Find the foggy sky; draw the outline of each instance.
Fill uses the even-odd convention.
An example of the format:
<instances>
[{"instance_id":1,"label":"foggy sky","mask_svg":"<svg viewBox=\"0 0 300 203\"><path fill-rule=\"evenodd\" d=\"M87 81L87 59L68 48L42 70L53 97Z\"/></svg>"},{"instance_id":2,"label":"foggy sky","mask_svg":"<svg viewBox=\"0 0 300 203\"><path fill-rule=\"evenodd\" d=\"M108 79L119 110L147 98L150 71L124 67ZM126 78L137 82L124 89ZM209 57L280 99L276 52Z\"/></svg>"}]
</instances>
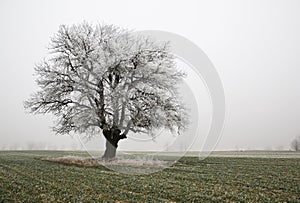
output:
<instances>
[{"instance_id":1,"label":"foggy sky","mask_svg":"<svg viewBox=\"0 0 300 203\"><path fill-rule=\"evenodd\" d=\"M225 90L227 118L226 123L222 137L217 147L218 150L242 149L289 149L291 140L300 133L300 36L300 2L296 0L286 0L278 1L274 0L232 1L162 1L158 0L148 1L131 0L127 1L61 1L57 0L47 1L25 1L1 0L0 5L0 55L1 69L0 91L1 95L0 106L0 148L4 146L21 146L26 147L30 143L47 143L58 148L70 148L76 146L78 141L67 136L56 136L49 127L53 125L53 117L49 115L40 115L36 116L25 114L23 103L37 88L35 84L34 65L47 56L47 46L52 35L57 31L60 24L80 23L84 20L91 22L109 23L135 30L162 30L177 33L189 39L199 46L209 57L219 73Z\"/></svg>"}]
</instances>

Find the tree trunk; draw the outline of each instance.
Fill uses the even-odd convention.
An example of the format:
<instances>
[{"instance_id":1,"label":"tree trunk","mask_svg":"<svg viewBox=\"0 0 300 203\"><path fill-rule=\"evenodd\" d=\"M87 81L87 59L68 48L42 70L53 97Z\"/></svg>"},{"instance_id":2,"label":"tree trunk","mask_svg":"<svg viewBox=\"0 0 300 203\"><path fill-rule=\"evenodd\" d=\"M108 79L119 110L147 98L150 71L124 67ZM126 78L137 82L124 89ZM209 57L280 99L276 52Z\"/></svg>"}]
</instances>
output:
<instances>
[{"instance_id":1,"label":"tree trunk","mask_svg":"<svg viewBox=\"0 0 300 203\"><path fill-rule=\"evenodd\" d=\"M126 138L126 135L123 134L122 135L120 130L116 128L112 128L108 130L103 130L103 134L106 139L106 148L104 154L102 158L106 160L110 160L114 158L116 156L116 152L118 145L119 140Z\"/></svg>"},{"instance_id":2,"label":"tree trunk","mask_svg":"<svg viewBox=\"0 0 300 203\"><path fill-rule=\"evenodd\" d=\"M103 157L105 160L109 160L114 158L116 155L116 151L117 147L114 146L110 141L106 140L106 147Z\"/></svg>"}]
</instances>

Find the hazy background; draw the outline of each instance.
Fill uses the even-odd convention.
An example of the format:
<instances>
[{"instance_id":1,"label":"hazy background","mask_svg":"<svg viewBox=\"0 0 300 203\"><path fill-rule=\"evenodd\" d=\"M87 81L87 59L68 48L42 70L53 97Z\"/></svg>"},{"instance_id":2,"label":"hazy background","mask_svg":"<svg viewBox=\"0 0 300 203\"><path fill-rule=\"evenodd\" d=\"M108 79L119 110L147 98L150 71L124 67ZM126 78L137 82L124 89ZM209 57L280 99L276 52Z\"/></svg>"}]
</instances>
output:
<instances>
[{"instance_id":1,"label":"hazy background","mask_svg":"<svg viewBox=\"0 0 300 203\"><path fill-rule=\"evenodd\" d=\"M216 150L257 149L289 149L291 140L300 133L300 36L300 1L284 0L280 1L270 0L244 1L240 0L232 1L228 0L224 1L188 1L163 1L159 0L145 1L87 1L53 1L26 1L0 0L0 92L1 96L0 105L0 149L15 149L30 148L37 145L42 148L55 149L79 149L78 141L67 136L55 136L49 127L54 119L50 116L36 116L25 114L22 103L36 88L33 73L34 64L37 63L47 55L47 47L50 37L57 31L59 24L69 24L81 22L85 20L91 22L110 23L134 30L147 30L151 29L162 30L176 33L186 37L198 45L209 57L218 71L223 82L226 96L227 116L226 125L221 139ZM198 149L200 145L193 148Z\"/></svg>"}]
</instances>

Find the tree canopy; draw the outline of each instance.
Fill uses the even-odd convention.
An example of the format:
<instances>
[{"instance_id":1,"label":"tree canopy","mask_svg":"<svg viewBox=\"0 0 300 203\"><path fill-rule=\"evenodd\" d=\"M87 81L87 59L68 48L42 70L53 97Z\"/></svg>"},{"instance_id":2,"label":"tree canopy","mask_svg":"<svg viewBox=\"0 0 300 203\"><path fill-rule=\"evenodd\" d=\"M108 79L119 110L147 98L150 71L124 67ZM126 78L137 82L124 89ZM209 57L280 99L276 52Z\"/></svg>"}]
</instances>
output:
<instances>
[{"instance_id":1,"label":"tree canopy","mask_svg":"<svg viewBox=\"0 0 300 203\"><path fill-rule=\"evenodd\" d=\"M117 129L119 134L120 138L126 138L127 133L131 131L135 133L150 133L159 128L166 128L177 132L185 127L187 120L186 112L178 93L178 83L182 81L184 74L178 70L169 46L167 42L157 42L148 37L132 35L130 31L111 25L94 25L85 23L70 26L62 25L52 39L49 47L50 55L35 67L39 90L30 97L25 103L25 107L32 113L53 113L57 118L57 122L53 129L57 134L67 134L71 132L80 133L91 136L105 130Z\"/></svg>"}]
</instances>

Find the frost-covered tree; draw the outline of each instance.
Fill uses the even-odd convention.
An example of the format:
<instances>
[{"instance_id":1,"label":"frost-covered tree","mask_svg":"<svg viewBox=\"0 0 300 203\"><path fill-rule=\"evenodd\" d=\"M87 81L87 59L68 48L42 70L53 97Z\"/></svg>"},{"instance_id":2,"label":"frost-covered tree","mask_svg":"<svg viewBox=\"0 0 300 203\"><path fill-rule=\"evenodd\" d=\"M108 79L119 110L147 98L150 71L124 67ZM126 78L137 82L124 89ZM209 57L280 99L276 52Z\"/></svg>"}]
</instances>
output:
<instances>
[{"instance_id":1,"label":"frost-covered tree","mask_svg":"<svg viewBox=\"0 0 300 203\"><path fill-rule=\"evenodd\" d=\"M155 129L167 128L174 132L178 132L186 126L186 114L177 91L178 84L182 79L184 74L176 69L174 57L170 52L168 43L159 43L147 37L135 36L128 31L112 25L94 25L86 23L70 26L62 25L51 40L49 56L35 67L39 89L24 105L32 113L37 113L41 114L52 113L57 117L57 122L53 129L57 134L79 133L91 137L102 132L106 140L106 149L103 157L107 159L115 157L117 147L120 140L125 138L130 131L136 133L147 133L151 136Z\"/></svg>"},{"instance_id":2,"label":"frost-covered tree","mask_svg":"<svg viewBox=\"0 0 300 203\"><path fill-rule=\"evenodd\" d=\"M291 142L291 146L292 150L296 151L300 151L300 135L299 135Z\"/></svg>"}]
</instances>

